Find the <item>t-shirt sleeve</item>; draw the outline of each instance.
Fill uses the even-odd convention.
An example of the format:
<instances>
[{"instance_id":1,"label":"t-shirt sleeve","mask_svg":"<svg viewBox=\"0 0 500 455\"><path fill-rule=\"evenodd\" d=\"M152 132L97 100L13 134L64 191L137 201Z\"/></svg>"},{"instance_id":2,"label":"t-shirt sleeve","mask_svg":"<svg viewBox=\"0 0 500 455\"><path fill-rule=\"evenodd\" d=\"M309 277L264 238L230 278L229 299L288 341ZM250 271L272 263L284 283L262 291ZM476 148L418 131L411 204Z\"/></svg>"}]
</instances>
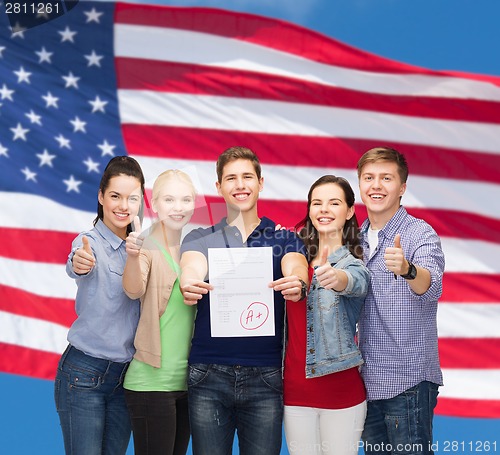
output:
<instances>
[{"instance_id":1,"label":"t-shirt sleeve","mask_svg":"<svg viewBox=\"0 0 500 455\"><path fill-rule=\"evenodd\" d=\"M284 254L293 252L300 253L306 256L306 249L304 244L302 240L293 232L286 230L287 235L284 247Z\"/></svg>"},{"instance_id":2,"label":"t-shirt sleeve","mask_svg":"<svg viewBox=\"0 0 500 455\"><path fill-rule=\"evenodd\" d=\"M204 235L203 229L199 228L193 230L185 236L182 242L181 247L181 254L188 251L197 251L203 254L208 258L208 249L206 239L206 235Z\"/></svg>"}]
</instances>

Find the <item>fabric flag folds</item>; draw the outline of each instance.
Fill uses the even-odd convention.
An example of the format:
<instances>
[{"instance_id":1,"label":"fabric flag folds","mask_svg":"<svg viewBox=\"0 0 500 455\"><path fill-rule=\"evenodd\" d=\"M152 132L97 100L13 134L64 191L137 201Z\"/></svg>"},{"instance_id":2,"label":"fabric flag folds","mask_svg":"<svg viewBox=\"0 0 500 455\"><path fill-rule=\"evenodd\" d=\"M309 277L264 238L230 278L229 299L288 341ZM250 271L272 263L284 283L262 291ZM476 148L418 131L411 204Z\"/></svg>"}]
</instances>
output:
<instances>
[{"instance_id":1,"label":"fabric flag folds","mask_svg":"<svg viewBox=\"0 0 500 455\"><path fill-rule=\"evenodd\" d=\"M215 159L227 146L244 145L254 150L262 160L265 184L258 210L289 228L304 216L306 194L311 183L326 172L343 176L357 189L356 164L362 153L375 145L391 145L407 155L411 174L403 201L410 213L429 222L441 236L446 258L444 289L438 312L441 360L445 381L436 411L444 415L500 418L500 252L500 78L424 69L384 59L343 44L310 30L274 19L216 9L169 7L103 2L80 2L71 12L42 26L12 34L5 21L0 26L0 333L1 371L52 380L60 353L65 349L67 330L74 318L75 284L65 275L64 266L72 238L81 230L89 228L95 215L97 188L102 171L112 155L129 154L139 160L150 184L161 171L170 168L193 169L210 216L216 219ZM367 215L361 204L356 208L360 222Z\"/></svg>"}]
</instances>

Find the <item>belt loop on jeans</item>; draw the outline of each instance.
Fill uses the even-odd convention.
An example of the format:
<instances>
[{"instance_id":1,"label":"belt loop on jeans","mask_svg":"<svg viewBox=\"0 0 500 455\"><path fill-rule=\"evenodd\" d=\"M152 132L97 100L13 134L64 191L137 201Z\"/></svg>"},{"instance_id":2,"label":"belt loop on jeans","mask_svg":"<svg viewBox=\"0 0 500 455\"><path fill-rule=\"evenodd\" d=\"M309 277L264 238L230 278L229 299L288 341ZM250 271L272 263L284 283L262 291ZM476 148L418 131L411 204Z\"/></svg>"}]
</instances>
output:
<instances>
[{"instance_id":1,"label":"belt loop on jeans","mask_svg":"<svg viewBox=\"0 0 500 455\"><path fill-rule=\"evenodd\" d=\"M71 349L73 348L71 344L68 344L68 345L62 355L60 361L60 365L62 365L63 364Z\"/></svg>"}]
</instances>

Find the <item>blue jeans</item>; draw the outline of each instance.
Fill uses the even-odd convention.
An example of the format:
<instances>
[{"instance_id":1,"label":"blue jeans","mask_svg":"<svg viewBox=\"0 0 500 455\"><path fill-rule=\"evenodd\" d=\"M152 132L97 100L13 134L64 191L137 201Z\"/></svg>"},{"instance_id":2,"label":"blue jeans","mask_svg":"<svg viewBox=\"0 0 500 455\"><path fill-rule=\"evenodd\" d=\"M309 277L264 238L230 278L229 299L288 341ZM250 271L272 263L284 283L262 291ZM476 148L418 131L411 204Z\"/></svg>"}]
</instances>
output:
<instances>
[{"instance_id":1,"label":"blue jeans","mask_svg":"<svg viewBox=\"0 0 500 455\"><path fill-rule=\"evenodd\" d=\"M235 432L237 431L240 455L277 455L281 452L283 407L282 386L282 367L253 367L195 364L189 366L188 389L189 412L192 435L193 455L231 455Z\"/></svg>"},{"instance_id":2,"label":"blue jeans","mask_svg":"<svg viewBox=\"0 0 500 455\"><path fill-rule=\"evenodd\" d=\"M425 381L390 399L368 401L367 413L362 438L366 455L393 455L397 454L416 455L433 454L432 445L432 425L434 410L437 403L438 385Z\"/></svg>"},{"instance_id":3,"label":"blue jeans","mask_svg":"<svg viewBox=\"0 0 500 455\"><path fill-rule=\"evenodd\" d=\"M55 381L55 401L63 434L66 455L118 455L126 453L131 433L131 425L124 395L123 380L129 363L118 363L89 356L69 345L60 360Z\"/></svg>"}]
</instances>

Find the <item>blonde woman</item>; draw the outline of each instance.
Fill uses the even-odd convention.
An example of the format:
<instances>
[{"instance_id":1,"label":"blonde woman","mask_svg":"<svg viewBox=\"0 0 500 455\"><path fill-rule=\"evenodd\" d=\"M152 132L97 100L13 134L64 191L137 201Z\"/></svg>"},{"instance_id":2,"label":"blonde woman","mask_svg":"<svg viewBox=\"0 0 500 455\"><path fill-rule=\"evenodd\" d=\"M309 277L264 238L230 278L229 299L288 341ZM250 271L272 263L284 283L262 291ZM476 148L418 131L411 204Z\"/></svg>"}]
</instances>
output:
<instances>
[{"instance_id":1,"label":"blonde woman","mask_svg":"<svg viewBox=\"0 0 500 455\"><path fill-rule=\"evenodd\" d=\"M183 228L190 221L195 205L195 189L188 175L178 170L168 170L159 175L153 186L152 208L158 219L145 236L138 225L128 237L126 244L128 256L123 277L123 286L126 294L132 298L141 298L141 314L135 341L136 353L127 372L124 384L127 403L132 422L135 455L182 455L186 453L190 436L187 397L187 360L191 343L195 308L184 304L179 285L179 248Z\"/></svg>"}]
</instances>

